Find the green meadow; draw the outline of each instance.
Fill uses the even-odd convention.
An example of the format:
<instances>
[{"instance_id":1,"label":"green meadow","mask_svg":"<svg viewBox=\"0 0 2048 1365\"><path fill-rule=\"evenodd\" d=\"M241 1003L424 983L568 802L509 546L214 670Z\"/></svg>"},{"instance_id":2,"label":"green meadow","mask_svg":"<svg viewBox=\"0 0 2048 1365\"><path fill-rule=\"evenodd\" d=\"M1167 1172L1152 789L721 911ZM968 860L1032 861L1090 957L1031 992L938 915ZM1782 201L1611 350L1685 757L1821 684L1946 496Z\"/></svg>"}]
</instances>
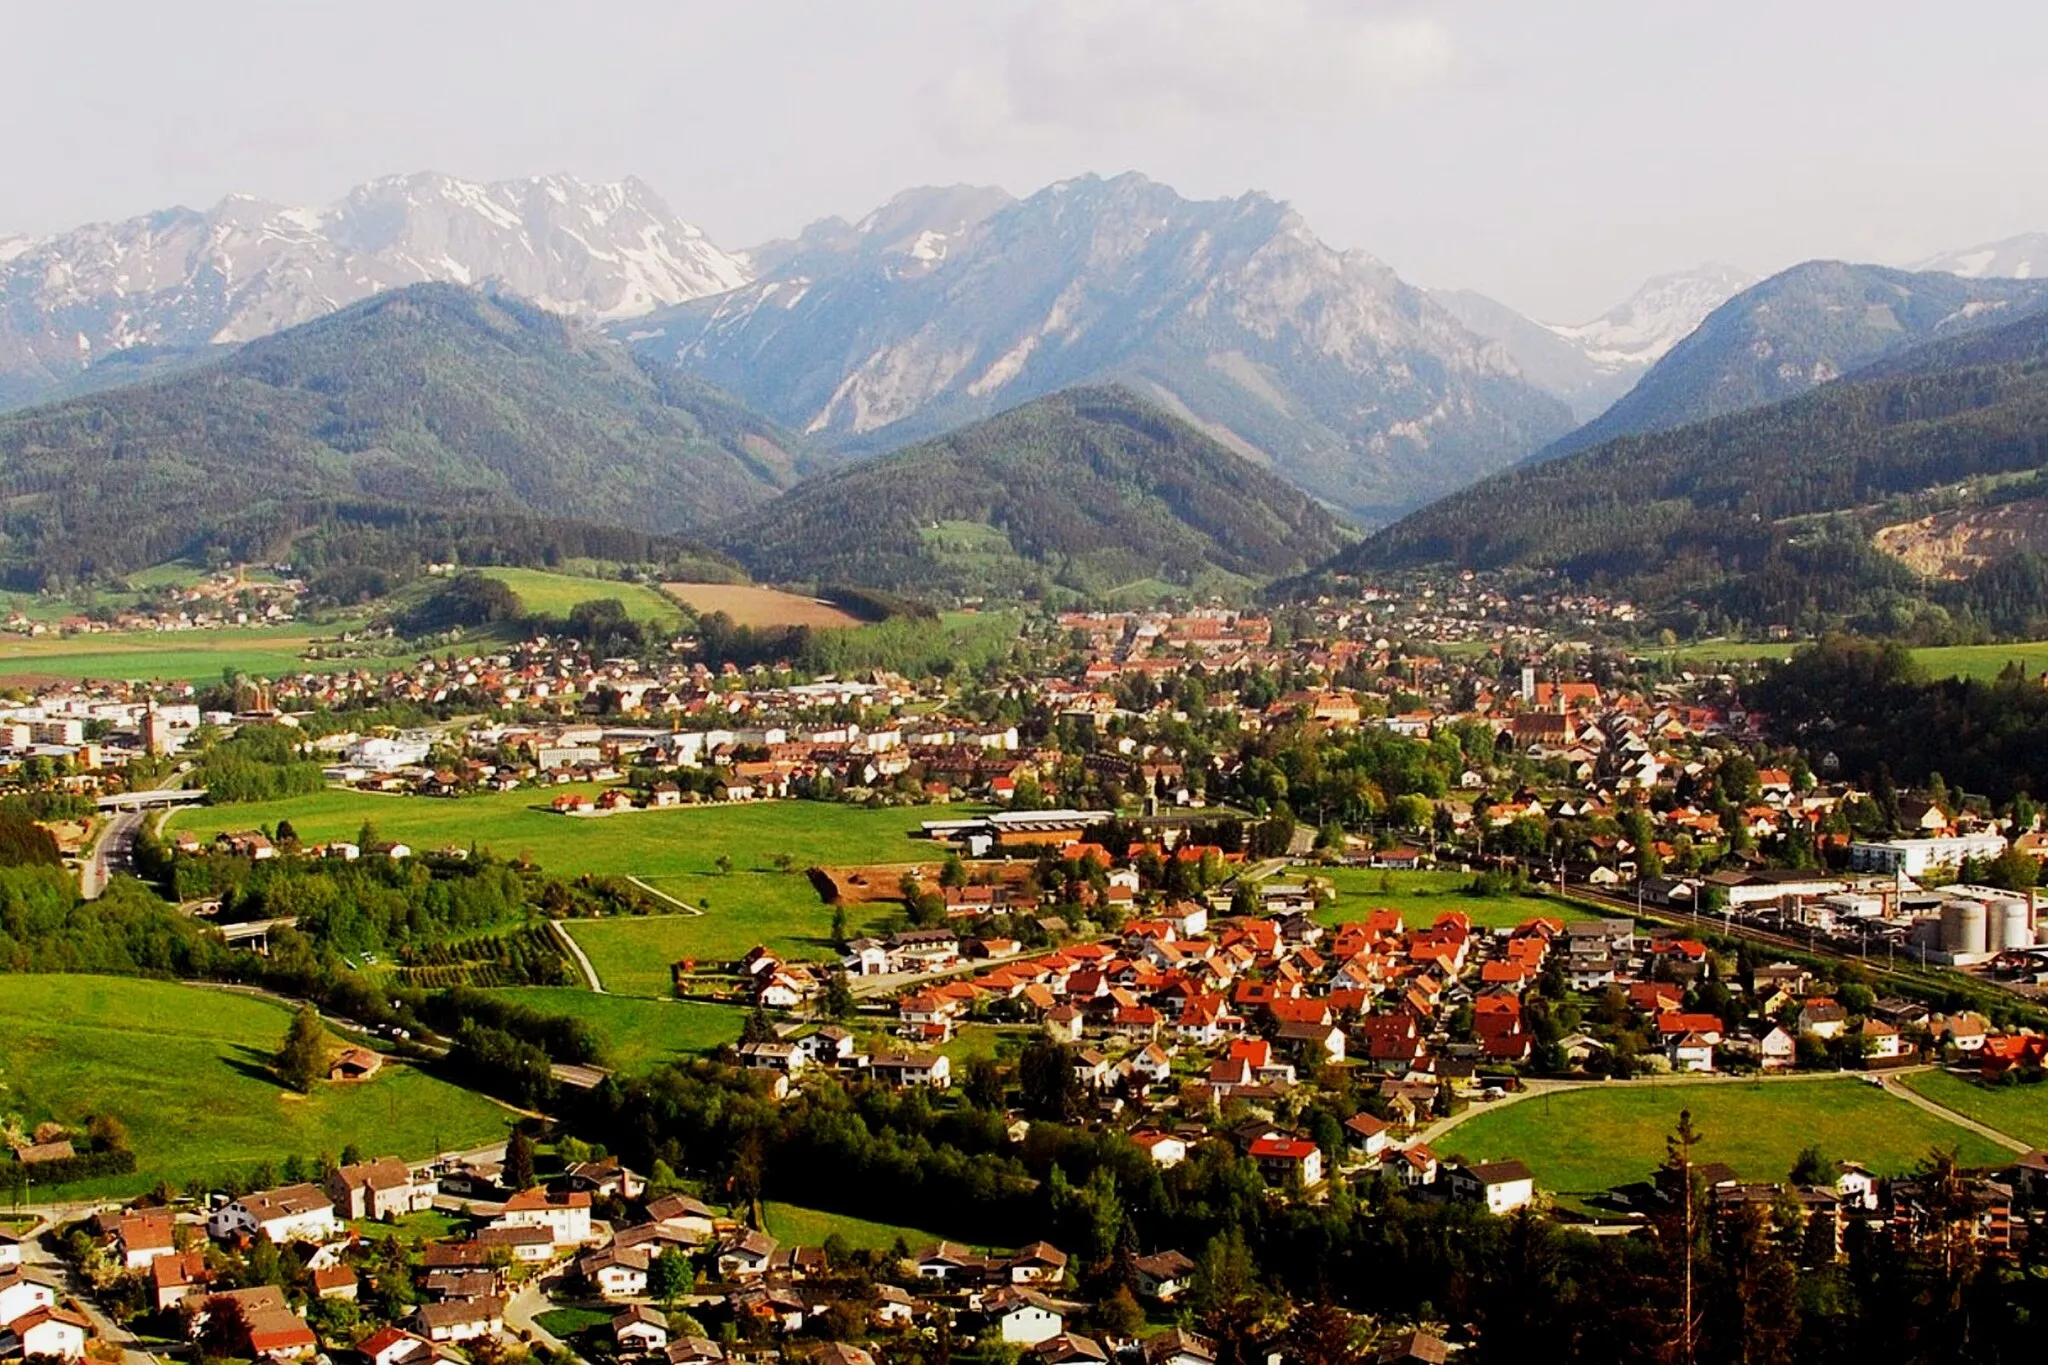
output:
<instances>
[{"instance_id":1,"label":"green meadow","mask_svg":"<svg viewBox=\"0 0 2048 1365\"><path fill-rule=\"evenodd\" d=\"M586 1020L601 1041L604 1063L620 1072L637 1073L688 1054L701 1053L738 1040L747 1013L739 1007L705 1002L655 999L621 994L595 994L577 987L512 987L492 991L548 1013Z\"/></svg>"},{"instance_id":2,"label":"green meadow","mask_svg":"<svg viewBox=\"0 0 2048 1365\"><path fill-rule=\"evenodd\" d=\"M92 1115L113 1114L125 1124L139 1161L136 1173L60 1187L67 1198L140 1192L163 1180L215 1179L269 1160L337 1154L351 1143L366 1152L417 1159L503 1140L511 1114L491 1101L402 1064L391 1064L367 1084L318 1086L310 1097L284 1091L267 1070L290 1019L283 1006L253 996L184 984L135 978L64 975L6 975L0 983L0 1113L32 1126L47 1119L79 1127Z\"/></svg>"},{"instance_id":3,"label":"green meadow","mask_svg":"<svg viewBox=\"0 0 2048 1365\"><path fill-rule=\"evenodd\" d=\"M1363 919L1373 909L1388 908L1399 910L1410 927L1425 927L1444 913L1466 914L1479 928L1513 927L1538 916L1582 920L1588 913L1547 897L1524 895L1475 896L1466 891L1474 875L1453 870L1409 872L1344 867L1306 870L1286 869L1279 879L1292 882L1305 873L1331 881L1338 893L1337 899L1318 908L1315 918L1330 926Z\"/></svg>"},{"instance_id":4,"label":"green meadow","mask_svg":"<svg viewBox=\"0 0 2048 1365\"><path fill-rule=\"evenodd\" d=\"M1702 1139L1695 1151L1696 1160L1728 1164L1746 1181L1783 1181L1803 1148L1814 1145L1829 1160L1854 1160L1888 1176L1909 1171L1938 1147L1955 1146L1964 1165L1998 1165L2011 1154L1991 1142L1852 1077L1807 1081L1630 1083L1580 1089L1523 1100L1475 1115L1430 1144L1440 1156L1461 1156L1473 1162L1518 1158L1533 1170L1539 1189L1581 1195L1648 1178L1664 1158L1666 1139L1686 1109Z\"/></svg>"}]
</instances>

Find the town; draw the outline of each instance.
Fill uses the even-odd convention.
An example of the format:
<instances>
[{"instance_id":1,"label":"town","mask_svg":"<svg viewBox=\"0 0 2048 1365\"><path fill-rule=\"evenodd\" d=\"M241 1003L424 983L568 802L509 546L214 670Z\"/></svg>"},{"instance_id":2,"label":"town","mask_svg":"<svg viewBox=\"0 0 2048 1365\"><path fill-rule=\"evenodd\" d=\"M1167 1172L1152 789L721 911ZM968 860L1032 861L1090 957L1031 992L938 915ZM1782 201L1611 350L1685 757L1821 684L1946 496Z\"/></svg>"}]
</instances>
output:
<instances>
[{"instance_id":1,"label":"town","mask_svg":"<svg viewBox=\"0 0 2048 1365\"><path fill-rule=\"evenodd\" d=\"M1068 1184L1086 1166L1112 1191L1243 1171L1272 1211L1408 1207L1639 1239L1692 1210L1728 1240L1770 1217L1805 1272L1965 1246L1973 1266L2023 1266L2040 1246L2048 1157L2000 1115L2048 1063L2048 935L2033 891L2048 837L2031 803L1857 782L1828 753L1776 742L1740 676L1473 622L1516 614L1469 583L1370 592L1288 611L1062 612L1022 621L1010 656L976 677L808 676L782 662L708 662L684 639L642 658L598 658L561 639L215 685L45 684L0 708L1 761L16 800L89 892L133 870L176 893L178 932L226 942L222 970L320 1001L329 1030L307 1088L371 1094L401 1070L440 1067L517 1105L511 1139L459 1154L345 1152L115 1201L45 1199L90 1172L138 1168L125 1136L48 1121L16 1131L18 1229L0 1239L0 1350L64 1359L161 1340L210 1359L354 1354L380 1365L441 1355L762 1360L822 1342L838 1365L972 1344L982 1360L1224 1365L1246 1358L1229 1238L1077 1213L1104 1192ZM723 1094L795 1123L815 1106L872 1105L984 1162L1020 1162L1051 1221L955 1218L789 1167L816 1137L782 1131L767 1194L859 1215L777 1236L763 1212L763 1160L638 1129L617 1106L657 1102L610 1052L529 1009L462 1020L468 986L564 990L579 983L712 1020L701 1048L673 1056L675 1122L712 1124ZM279 898L309 877L431 904L516 852L544 926L468 941L419 919L401 938L356 938L320 967L284 967L336 922ZM1793 1126L1779 1166L1617 1152L1580 1174L1552 1106L1652 1102L1666 1130L1738 1093ZM585 874L542 892L532 876L575 872L580 846L623 839L627 868L700 826L733 832L789 815L789 844L756 868L738 843L690 876ZM1369 1331L1380 1360L1441 1360L1472 1343L1472 1324L1417 1311L1386 1311ZM646 918L685 945L701 920L723 936L620 976L601 934ZM1794 1140L1803 1096L1876 1121L1869 1143ZM894 821L874 857L833 853L838 813ZM748 938L753 893L830 933ZM511 820L548 840L539 868L492 833ZM1085 1136L1118 1145L1068 1170L1048 1154ZM1627 619L1627 605L1571 599L1575 619Z\"/></svg>"}]
</instances>

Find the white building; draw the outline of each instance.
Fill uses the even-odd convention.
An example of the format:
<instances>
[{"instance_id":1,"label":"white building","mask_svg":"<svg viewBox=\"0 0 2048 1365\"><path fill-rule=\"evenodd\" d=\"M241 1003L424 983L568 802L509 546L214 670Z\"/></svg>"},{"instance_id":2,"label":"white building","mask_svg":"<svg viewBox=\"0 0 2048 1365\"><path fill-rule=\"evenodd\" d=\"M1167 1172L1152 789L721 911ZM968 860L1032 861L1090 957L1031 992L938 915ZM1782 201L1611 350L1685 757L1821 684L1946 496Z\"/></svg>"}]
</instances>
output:
<instances>
[{"instance_id":1,"label":"white building","mask_svg":"<svg viewBox=\"0 0 2048 1365\"><path fill-rule=\"evenodd\" d=\"M1853 842L1850 847L1851 865L1854 870L1888 874L1901 873L1909 877L1918 877L1935 869L1954 870L1966 859L1988 860L1997 858L2007 850L2008 840L1995 832L1945 837Z\"/></svg>"},{"instance_id":2,"label":"white building","mask_svg":"<svg viewBox=\"0 0 2048 1365\"><path fill-rule=\"evenodd\" d=\"M502 1213L490 1226L500 1228L543 1228L548 1230L556 1246L580 1245L592 1241L590 1195L584 1192L554 1193L538 1189L517 1193L504 1204Z\"/></svg>"},{"instance_id":3,"label":"white building","mask_svg":"<svg viewBox=\"0 0 2048 1365\"><path fill-rule=\"evenodd\" d=\"M309 1182L246 1196L219 1206L207 1217L208 1236L220 1241L239 1234L264 1235L279 1246L295 1240L325 1242L339 1234L341 1226L332 1201L323 1191Z\"/></svg>"}]
</instances>

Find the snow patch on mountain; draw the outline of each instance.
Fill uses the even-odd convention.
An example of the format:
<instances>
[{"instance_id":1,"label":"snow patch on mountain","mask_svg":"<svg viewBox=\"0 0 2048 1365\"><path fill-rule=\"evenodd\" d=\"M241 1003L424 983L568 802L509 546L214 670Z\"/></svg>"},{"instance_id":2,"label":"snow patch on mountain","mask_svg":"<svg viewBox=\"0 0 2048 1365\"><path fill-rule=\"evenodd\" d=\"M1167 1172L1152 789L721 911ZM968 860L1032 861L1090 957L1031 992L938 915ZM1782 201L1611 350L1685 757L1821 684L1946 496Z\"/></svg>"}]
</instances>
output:
<instances>
[{"instance_id":1,"label":"snow patch on mountain","mask_svg":"<svg viewBox=\"0 0 2048 1365\"><path fill-rule=\"evenodd\" d=\"M1999 241L1937 254L1905 267L1915 271L1939 271L1969 278L2048 278L2048 233L2028 233Z\"/></svg>"}]
</instances>

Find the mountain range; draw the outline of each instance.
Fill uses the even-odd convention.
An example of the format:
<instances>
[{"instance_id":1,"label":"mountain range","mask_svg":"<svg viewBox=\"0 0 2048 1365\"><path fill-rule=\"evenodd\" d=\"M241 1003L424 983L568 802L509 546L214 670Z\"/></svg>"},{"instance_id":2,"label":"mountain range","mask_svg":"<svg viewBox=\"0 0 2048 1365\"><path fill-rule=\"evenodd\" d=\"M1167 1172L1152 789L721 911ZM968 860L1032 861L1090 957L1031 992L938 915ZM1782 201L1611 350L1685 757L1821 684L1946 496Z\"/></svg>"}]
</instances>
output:
<instances>
[{"instance_id":1,"label":"mountain range","mask_svg":"<svg viewBox=\"0 0 2048 1365\"><path fill-rule=\"evenodd\" d=\"M1121 383L1363 521L1377 521L1515 460L1571 427L1570 409L1527 379L1504 351L1369 255L1327 247L1291 208L1259 194L1199 203L1132 173L1059 182L1022 200L975 187L911 191L855 225L831 220L752 256L761 273L747 286L614 327L642 353L725 388L770 416L844 452L868 453L932 435L1076 384Z\"/></svg>"},{"instance_id":2,"label":"mountain range","mask_svg":"<svg viewBox=\"0 0 2048 1365\"><path fill-rule=\"evenodd\" d=\"M1917 272L1831 261L1814 261L1793 267L1738 293L1712 311L1605 411L1547 448L1538 458L1553 458L1621 436L1666 430L1771 403L1803 392L1877 360L1932 340L1997 324L2048 300L2048 280L1972 279L1941 271Z\"/></svg>"},{"instance_id":3,"label":"mountain range","mask_svg":"<svg viewBox=\"0 0 2048 1365\"><path fill-rule=\"evenodd\" d=\"M1736 267L1711 263L1692 270L1652 278L1615 308L1588 322L1576 325L1541 324L1482 294L1465 290L1433 290L1433 297L1472 330L1500 343L1530 381L1566 402L1579 422L1592 420L1633 387L1647 369L1698 326L1717 307L1755 282L1754 277Z\"/></svg>"},{"instance_id":4,"label":"mountain range","mask_svg":"<svg viewBox=\"0 0 2048 1365\"><path fill-rule=\"evenodd\" d=\"M1341 571L1368 572L1428 565L1557 571L1666 611L1688 604L1728 621L1810 627L1862 612L1876 629L1896 633L1926 604L1974 612L2002 632L2033 628L2048 581L2026 558L2048 548L2048 308L1906 349L1797 396L1659 432L1615 438L1595 447L1517 468L1443 500L1360 543L1335 561ZM1951 580L1930 594L1927 576Z\"/></svg>"},{"instance_id":5,"label":"mountain range","mask_svg":"<svg viewBox=\"0 0 2048 1365\"><path fill-rule=\"evenodd\" d=\"M724 520L797 481L809 458L798 440L688 376L645 371L609 340L533 303L454 285L424 284L382 294L161 379L0 416L0 565L66 581L98 572L122 573L200 550L247 519L316 500L355 500L437 512L520 512L654 532L690 532Z\"/></svg>"},{"instance_id":6,"label":"mountain range","mask_svg":"<svg viewBox=\"0 0 2048 1365\"><path fill-rule=\"evenodd\" d=\"M713 246L638 180L594 185L561 175L485 184L429 173L373 180L321 209L284 206L237 194L205 212L176 208L42 238L0 237L0 407L28 401L68 385L102 357L142 348L173 360L207 348L236 345L324 315L376 293L424 281L495 283L552 311L591 320L626 317L740 285L749 277L742 260Z\"/></svg>"},{"instance_id":7,"label":"mountain range","mask_svg":"<svg viewBox=\"0 0 2048 1365\"><path fill-rule=\"evenodd\" d=\"M1024 198L977 185L910 190L855 223L833 218L741 253L719 249L635 180L600 186L561 175L487 184L423 173L374 181L317 210L232 197L205 214L178 208L38 239L0 239L0 406L57 402L0 419L0 485L15 498L0 519L0 563L24 568L39 554L60 580L218 534L235 509L339 498L548 517L720 539L736 517L766 550L727 543L766 573L842 577L853 559L901 577L907 562L965 593L991 574L1019 582L1112 585L1134 575L1096 545L1075 558L988 494L1000 477L1048 480L1052 452L1077 464L1051 483L1102 502L1101 462L1158 421L1179 423L1164 447L1217 488L1231 483L1205 461L1218 449L1370 527L1494 474L1659 432L1702 430L1950 340L1998 330L2048 303L2048 235L2019 237L1928 258L1916 271L1820 260L1756 281L1722 264L1657 278L1592 322L1545 325L1473 291L1420 290L1365 253L1332 249L1288 206L1259 194L1195 202L1137 174L1064 180ZM1257 577L1313 558L1265 546L1263 526L1290 524L1316 547L1332 534L1262 483L1239 491L1265 510L1228 529L1261 547L1230 550L1191 500L1140 483L1147 512L1114 524L1161 557L1162 581ZM953 503L931 502L906 558L837 549L831 523L862 524L858 497L906 498L903 468L940 470ZM855 468L768 511L757 511L799 479L910 446L869 480ZM1017 469L989 462L988 430L1023 442ZM1841 440L1812 429L1810 461L1833 459ZM1040 400L1079 389L1088 393L1086 416ZM1155 524L1158 500L1179 509L1171 536ZM965 573L970 550L1006 567ZM934 525L979 526L932 542ZM1607 467L1566 467L1597 484Z\"/></svg>"}]
</instances>

